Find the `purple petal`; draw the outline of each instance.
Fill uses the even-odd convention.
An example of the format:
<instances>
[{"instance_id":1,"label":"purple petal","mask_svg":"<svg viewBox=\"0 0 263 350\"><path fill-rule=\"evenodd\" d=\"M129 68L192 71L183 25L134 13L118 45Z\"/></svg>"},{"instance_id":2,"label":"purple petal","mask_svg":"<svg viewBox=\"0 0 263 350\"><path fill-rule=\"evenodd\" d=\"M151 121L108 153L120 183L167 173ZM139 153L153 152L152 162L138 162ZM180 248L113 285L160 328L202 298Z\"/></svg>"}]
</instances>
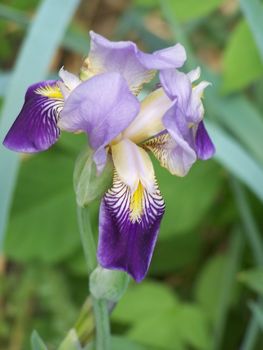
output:
<instances>
[{"instance_id":1,"label":"purple petal","mask_svg":"<svg viewBox=\"0 0 263 350\"><path fill-rule=\"evenodd\" d=\"M122 41L116 42L110 41L103 37L91 31L90 33L91 41L91 45L88 60L88 69L91 73L96 74L106 72L118 72L125 78L131 90L136 92L144 82L150 81L153 76L152 70L157 70L182 67L186 59L186 55L185 50L182 45L178 44L172 47L157 51L152 54L148 54L144 53L137 48L136 44L130 41Z\"/></svg>"},{"instance_id":2,"label":"purple petal","mask_svg":"<svg viewBox=\"0 0 263 350\"><path fill-rule=\"evenodd\" d=\"M160 72L160 80L163 87L166 93L170 98L172 100L173 100L177 99L180 106L181 106L185 107L190 101L192 89L192 85L190 79L187 75L183 73L173 69L168 69L170 70L165 70Z\"/></svg>"},{"instance_id":3,"label":"purple petal","mask_svg":"<svg viewBox=\"0 0 263 350\"><path fill-rule=\"evenodd\" d=\"M151 54L145 53L137 49L137 56L142 65L147 69L162 70L178 68L182 67L186 59L186 53L184 48L180 43L175 45L161 50L156 51Z\"/></svg>"},{"instance_id":4,"label":"purple petal","mask_svg":"<svg viewBox=\"0 0 263 350\"><path fill-rule=\"evenodd\" d=\"M214 155L215 151L215 147L210 138L208 134L204 124L203 121L199 123L196 134L195 143L197 155L199 159L206 160L210 158Z\"/></svg>"},{"instance_id":5,"label":"purple petal","mask_svg":"<svg viewBox=\"0 0 263 350\"><path fill-rule=\"evenodd\" d=\"M126 128L133 120L139 111L139 103L136 97L130 91L124 79L117 73L104 73L96 76L82 83L72 91L70 95L65 102L59 125L63 129L74 132L80 130L84 131L88 134L90 143L95 152L95 160L101 169L106 160L106 153L104 148Z\"/></svg>"},{"instance_id":6,"label":"purple petal","mask_svg":"<svg viewBox=\"0 0 263 350\"><path fill-rule=\"evenodd\" d=\"M194 87L192 87L191 76L197 72L190 72L190 75L180 72L176 70L165 70L160 73L160 80L165 91L172 101L177 100L177 104L184 114L188 122L198 124L202 119L204 114L204 110L201 98L204 90L210 83L203 81Z\"/></svg>"},{"instance_id":7,"label":"purple petal","mask_svg":"<svg viewBox=\"0 0 263 350\"><path fill-rule=\"evenodd\" d=\"M143 211L140 216L136 220L132 219L131 206L132 197L129 188L115 175L113 187L109 190L102 201L100 209L99 236L98 253L98 260L101 265L106 268L123 270L130 274L139 283L146 275L151 259L159 230L161 220L164 213L164 203L160 193L156 186L156 193L150 194L144 190L143 195Z\"/></svg>"},{"instance_id":8,"label":"purple petal","mask_svg":"<svg viewBox=\"0 0 263 350\"><path fill-rule=\"evenodd\" d=\"M163 119L163 123L169 134L171 138L168 138L161 148L158 152L162 155L166 155L167 161L166 160L167 167L172 173L181 176L185 176L188 172L193 164L196 160L196 155L194 147L194 138L193 133L188 124L182 112L175 102L174 104L166 113ZM164 166L166 164L161 164Z\"/></svg>"},{"instance_id":9,"label":"purple petal","mask_svg":"<svg viewBox=\"0 0 263 350\"><path fill-rule=\"evenodd\" d=\"M52 80L38 83L30 86L26 92L24 105L17 118L10 129L4 140L3 144L9 149L20 152L32 153L42 151L47 149L57 141L60 133L57 123L60 111L63 107L64 101L56 81Z\"/></svg>"}]
</instances>

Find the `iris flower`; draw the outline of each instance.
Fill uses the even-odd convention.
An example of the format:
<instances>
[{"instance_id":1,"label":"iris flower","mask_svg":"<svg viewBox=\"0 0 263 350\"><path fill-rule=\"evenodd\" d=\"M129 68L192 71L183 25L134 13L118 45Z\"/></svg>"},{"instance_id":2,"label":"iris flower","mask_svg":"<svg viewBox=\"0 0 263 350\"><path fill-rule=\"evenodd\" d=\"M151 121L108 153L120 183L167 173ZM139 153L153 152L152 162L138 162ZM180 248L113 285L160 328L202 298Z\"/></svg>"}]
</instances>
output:
<instances>
[{"instance_id":1,"label":"iris flower","mask_svg":"<svg viewBox=\"0 0 263 350\"><path fill-rule=\"evenodd\" d=\"M109 269L119 269L127 272L138 282L144 278L148 270L165 208L164 202L158 187L149 153L151 151L163 167L167 168L173 175L185 176L196 159L209 159L214 153L214 147L206 131L203 121L204 110L201 98L207 82L201 82L193 87L193 83L201 76L199 68L187 74L177 71L186 61L185 49L179 44L150 54L142 53L133 42L112 42L91 31L91 49L78 77L62 69L60 71L60 80L37 83L29 87L25 97L25 102L19 115L4 140L5 146L13 150L24 152L36 152L46 150L57 141L61 130L72 132L82 131L87 133L90 146L94 151L94 160L100 175L107 161L113 161L114 173L112 186L105 194L101 202L99 217L99 237L97 257L100 265ZM140 102L137 97L143 85L152 79L157 70L159 72L161 85Z\"/></svg>"}]
</instances>

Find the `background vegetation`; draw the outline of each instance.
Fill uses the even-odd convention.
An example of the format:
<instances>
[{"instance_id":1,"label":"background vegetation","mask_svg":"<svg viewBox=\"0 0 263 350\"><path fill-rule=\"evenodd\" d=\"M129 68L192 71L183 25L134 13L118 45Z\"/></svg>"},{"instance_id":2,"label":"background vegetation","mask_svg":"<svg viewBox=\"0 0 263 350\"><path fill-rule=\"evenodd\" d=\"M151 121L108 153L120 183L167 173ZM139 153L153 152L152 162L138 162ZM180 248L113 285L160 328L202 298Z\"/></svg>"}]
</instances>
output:
<instances>
[{"instance_id":1,"label":"background vegetation","mask_svg":"<svg viewBox=\"0 0 263 350\"><path fill-rule=\"evenodd\" d=\"M0 93L2 112L0 123L0 141L21 107L25 90L29 84L55 75L61 66L76 73L88 51L88 30L93 30L114 40L134 40L143 50L152 51L180 41L186 47L188 54L187 70L201 65L204 78L214 84L206 91L205 98L207 125L218 150L214 160L197 163L186 178L174 178L156 164L154 165L167 208L148 278L140 284L131 283L128 291L111 315L113 333L118 336L113 350L184 350L188 349L201 350L258 350L263 349L263 269L262 220L263 176L263 3L259 0L163 0L95 0L91 1L65 0L0 0ZM88 290L86 270L76 220L75 200L72 185L72 174L75 158L86 142L85 137L65 134L54 148L36 156L19 156L0 147L0 348L4 350L28 350L31 330L36 328L50 349L55 349L75 322ZM92 224L96 232L98 203L92 209Z\"/></svg>"}]
</instances>

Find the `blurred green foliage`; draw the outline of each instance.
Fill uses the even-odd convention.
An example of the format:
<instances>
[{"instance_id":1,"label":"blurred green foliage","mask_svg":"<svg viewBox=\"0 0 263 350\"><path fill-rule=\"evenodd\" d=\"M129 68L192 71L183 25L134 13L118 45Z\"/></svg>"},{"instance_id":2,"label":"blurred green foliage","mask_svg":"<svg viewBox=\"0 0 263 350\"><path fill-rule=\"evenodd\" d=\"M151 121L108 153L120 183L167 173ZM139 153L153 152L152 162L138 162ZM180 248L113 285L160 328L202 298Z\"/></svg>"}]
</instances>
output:
<instances>
[{"instance_id":1,"label":"blurred green foliage","mask_svg":"<svg viewBox=\"0 0 263 350\"><path fill-rule=\"evenodd\" d=\"M263 312L261 299L263 295L262 251L263 117L263 66L261 42L262 33L263 3L257 0L241 2L242 10L236 0L165 0L140 0L113 2L100 0L92 2L83 1L62 41L51 67L50 75L66 62L68 70L75 69L74 61L81 62L88 49L88 30L93 29L114 39L133 39L150 52L180 40L187 48L190 69L200 63L204 77L214 83L205 96L206 117L215 133L217 144L218 153L215 159L208 162L199 161L186 178L174 178L154 162L157 178L166 202L166 212L148 278L141 284L131 283L127 293L112 312L113 350L220 350L261 350L263 346L262 326ZM87 296L88 286L85 263L78 233L72 175L75 159L86 143L84 135L73 136L65 134L53 149L36 156L23 158L17 180L3 252L0 258L0 350L29 350L31 329L37 329L31 340L32 350L57 349L78 317L78 313ZM3 0L0 5L0 62L1 66L0 95L5 96L17 54L35 13L39 0ZM91 214L93 230L97 234L99 203L95 202ZM249 187L244 190L239 182L233 185L233 174ZM28 62L28 67L37 67L37 62ZM0 157L0 167L8 166ZM42 28L52 33L55 28ZM76 350L80 345L71 341ZM0 198L1 207L5 204Z\"/></svg>"}]
</instances>

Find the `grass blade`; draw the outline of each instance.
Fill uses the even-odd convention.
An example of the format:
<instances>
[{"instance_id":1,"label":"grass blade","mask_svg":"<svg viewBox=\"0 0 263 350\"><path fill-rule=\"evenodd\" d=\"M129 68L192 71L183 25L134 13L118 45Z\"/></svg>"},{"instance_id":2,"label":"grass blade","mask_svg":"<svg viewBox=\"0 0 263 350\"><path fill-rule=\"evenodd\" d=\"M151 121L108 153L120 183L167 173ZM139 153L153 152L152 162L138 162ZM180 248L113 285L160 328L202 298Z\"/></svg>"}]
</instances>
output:
<instances>
[{"instance_id":1,"label":"grass blade","mask_svg":"<svg viewBox=\"0 0 263 350\"><path fill-rule=\"evenodd\" d=\"M259 166L257 162L244 150L234 138L229 135L215 123L207 122L206 124L208 128L210 135L216 146L216 151L215 158L227 169L240 180L247 185L258 198L263 202L263 189L262 185L263 181L263 168Z\"/></svg>"},{"instance_id":2,"label":"grass blade","mask_svg":"<svg viewBox=\"0 0 263 350\"><path fill-rule=\"evenodd\" d=\"M262 38L263 28L263 6L262 2L259 1L261 0L240 0L240 5L247 20L249 24L251 30L253 34L260 54L262 60L263 62L263 42Z\"/></svg>"},{"instance_id":3,"label":"grass blade","mask_svg":"<svg viewBox=\"0 0 263 350\"><path fill-rule=\"evenodd\" d=\"M236 278L236 275L238 271L240 266L243 249L243 238L239 228L237 228L233 231L228 252L226 273L222 282L224 287L221 294L219 302L214 334L214 349L221 349L223 337L227 319L229 307L231 300L232 293Z\"/></svg>"},{"instance_id":4,"label":"grass blade","mask_svg":"<svg viewBox=\"0 0 263 350\"><path fill-rule=\"evenodd\" d=\"M11 78L9 84L0 122L0 143L17 115L22 104L25 92L28 86L33 83L44 78L47 74L50 62L62 38L66 28L79 3L79 0L66 0L62 1L45 0L41 5L22 47ZM1 195L0 218L0 252L2 249L3 238L6 226L7 219L19 164L19 155L6 149L1 144L0 149L0 162L1 166L0 171L0 191Z\"/></svg>"},{"instance_id":5,"label":"grass blade","mask_svg":"<svg viewBox=\"0 0 263 350\"><path fill-rule=\"evenodd\" d=\"M61 43L63 47L73 51L82 55L86 55L88 52L88 36L82 29L78 28L77 29L74 25L69 27L64 36ZM24 28L27 28L31 23L31 18L28 14L23 11L14 8L10 6L0 4L0 18L8 21L12 21Z\"/></svg>"}]
</instances>

